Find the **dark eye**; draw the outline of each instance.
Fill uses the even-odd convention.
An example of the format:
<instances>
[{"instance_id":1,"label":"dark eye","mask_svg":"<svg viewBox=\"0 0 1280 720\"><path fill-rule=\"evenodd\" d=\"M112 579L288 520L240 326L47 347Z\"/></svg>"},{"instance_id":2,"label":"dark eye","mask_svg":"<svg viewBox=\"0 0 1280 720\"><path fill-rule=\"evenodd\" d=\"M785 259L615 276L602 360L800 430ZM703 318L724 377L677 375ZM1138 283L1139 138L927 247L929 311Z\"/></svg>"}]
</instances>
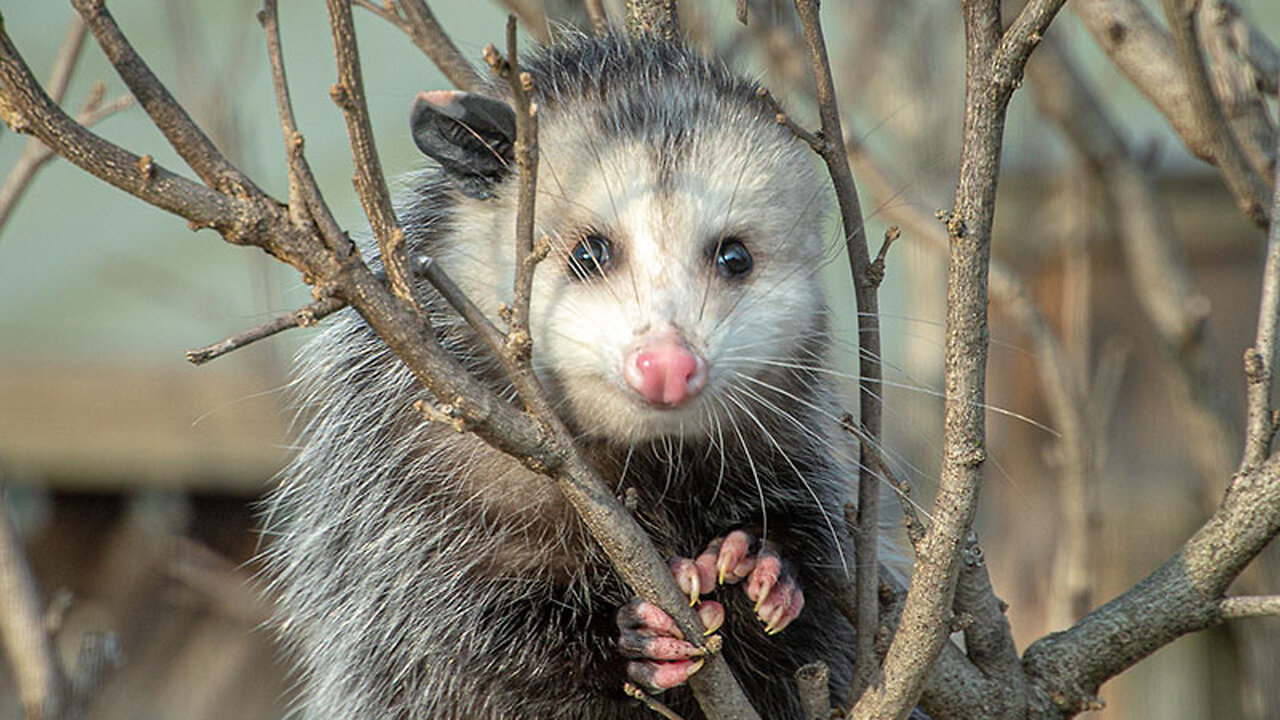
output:
<instances>
[{"instance_id":1,"label":"dark eye","mask_svg":"<svg viewBox=\"0 0 1280 720\"><path fill-rule=\"evenodd\" d=\"M576 277L583 280L596 276L603 275L611 260L611 245L608 239L598 235L592 234L586 236L571 250L569 260L569 268Z\"/></svg>"},{"instance_id":2,"label":"dark eye","mask_svg":"<svg viewBox=\"0 0 1280 720\"><path fill-rule=\"evenodd\" d=\"M736 238L726 238L719 243L716 250L715 260L717 268L724 278L734 279L743 277L752 271L753 263L752 256L743 243Z\"/></svg>"}]
</instances>

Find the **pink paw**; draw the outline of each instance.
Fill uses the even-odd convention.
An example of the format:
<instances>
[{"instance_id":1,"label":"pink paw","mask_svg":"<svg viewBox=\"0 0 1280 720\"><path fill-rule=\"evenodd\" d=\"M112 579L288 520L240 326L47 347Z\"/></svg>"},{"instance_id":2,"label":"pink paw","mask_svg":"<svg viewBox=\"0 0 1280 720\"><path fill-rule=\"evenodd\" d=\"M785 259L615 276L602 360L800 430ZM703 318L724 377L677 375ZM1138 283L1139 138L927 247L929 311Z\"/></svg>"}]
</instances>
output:
<instances>
[{"instance_id":1,"label":"pink paw","mask_svg":"<svg viewBox=\"0 0 1280 720\"><path fill-rule=\"evenodd\" d=\"M630 659L626 666L629 679L651 692L660 692L684 684L703 664L704 651L686 640L670 616L657 606L637 598L618 610L616 617L620 632L618 647L622 655ZM708 601L700 604L696 611L710 634L724 622L724 609L719 603Z\"/></svg>"},{"instance_id":2,"label":"pink paw","mask_svg":"<svg viewBox=\"0 0 1280 720\"><path fill-rule=\"evenodd\" d=\"M672 570L680 587L696 602L699 594L721 585L736 584L746 579L744 589L749 599L755 602L755 612L769 634L780 632L798 616L804 605L803 593L779 553L777 544L767 540L759 541L749 533L739 530L712 541L694 561L679 559L672 562Z\"/></svg>"}]
</instances>

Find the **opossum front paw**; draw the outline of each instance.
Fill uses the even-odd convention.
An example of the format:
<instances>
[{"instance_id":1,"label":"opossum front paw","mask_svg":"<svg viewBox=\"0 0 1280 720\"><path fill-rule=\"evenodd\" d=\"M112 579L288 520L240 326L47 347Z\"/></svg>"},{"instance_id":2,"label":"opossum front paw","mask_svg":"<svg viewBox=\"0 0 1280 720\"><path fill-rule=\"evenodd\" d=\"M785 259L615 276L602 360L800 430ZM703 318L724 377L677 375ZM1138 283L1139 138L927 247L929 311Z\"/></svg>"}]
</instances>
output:
<instances>
[{"instance_id":1,"label":"opossum front paw","mask_svg":"<svg viewBox=\"0 0 1280 720\"><path fill-rule=\"evenodd\" d=\"M654 604L636 598L619 609L616 616L619 632L618 649L622 655L630 660L627 664L627 673L629 678L650 692L660 692L684 684L703 664L704 650L686 641L683 634L669 615ZM719 628L724 619L724 607L713 601L701 602L697 609L699 617L709 633Z\"/></svg>"},{"instance_id":2,"label":"opossum front paw","mask_svg":"<svg viewBox=\"0 0 1280 720\"><path fill-rule=\"evenodd\" d=\"M774 634L784 629L800 614L804 604L804 595L787 563L780 555L778 544L768 540L759 540L747 532L739 530L712 541L695 560L679 567L673 561L673 570L682 588L694 598L700 590L712 588L718 584L729 585L745 581L744 589L749 599L755 603L755 613L764 624L767 633Z\"/></svg>"}]
</instances>

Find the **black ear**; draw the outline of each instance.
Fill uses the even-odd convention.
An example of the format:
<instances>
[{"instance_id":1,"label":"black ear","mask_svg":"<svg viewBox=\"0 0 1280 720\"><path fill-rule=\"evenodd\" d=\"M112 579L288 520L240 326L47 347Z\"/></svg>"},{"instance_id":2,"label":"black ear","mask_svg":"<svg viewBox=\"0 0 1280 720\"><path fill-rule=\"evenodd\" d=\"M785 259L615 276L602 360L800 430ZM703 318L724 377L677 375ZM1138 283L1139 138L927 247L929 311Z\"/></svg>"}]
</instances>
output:
<instances>
[{"instance_id":1,"label":"black ear","mask_svg":"<svg viewBox=\"0 0 1280 720\"><path fill-rule=\"evenodd\" d=\"M419 93L411 114L411 127L414 141L421 150L440 164L446 172L465 181L464 185L484 196L488 187L500 180L509 172L513 161L513 147L515 136L515 115L511 107L504 102L478 94L455 91L432 91Z\"/></svg>"}]
</instances>

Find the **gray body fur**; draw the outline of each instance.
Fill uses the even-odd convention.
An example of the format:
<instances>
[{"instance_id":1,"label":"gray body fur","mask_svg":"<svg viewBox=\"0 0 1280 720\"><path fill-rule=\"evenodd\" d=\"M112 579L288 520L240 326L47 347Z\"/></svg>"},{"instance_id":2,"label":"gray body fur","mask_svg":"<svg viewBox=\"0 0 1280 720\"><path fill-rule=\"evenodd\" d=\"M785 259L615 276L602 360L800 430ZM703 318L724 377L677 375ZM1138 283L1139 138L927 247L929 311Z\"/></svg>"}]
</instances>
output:
<instances>
[{"instance_id":1,"label":"gray body fur","mask_svg":"<svg viewBox=\"0 0 1280 720\"><path fill-rule=\"evenodd\" d=\"M801 664L822 659L832 667L833 695L844 692L851 674L852 633L832 600L853 559L839 529L853 477L834 432L835 396L825 381L826 312L815 274L825 258L820 229L828 192L805 149L777 124L752 87L687 50L663 43L577 37L528 61L536 83L542 151L537 233L550 235L556 248L536 273L532 316L535 360L541 379L607 484L636 498L635 513L662 553L693 557L711 540L741 527L779 543L806 595L806 609L782 634L767 636L740 587L721 588L713 596L726 604L725 655L764 718L799 717L791 673ZM614 613L631 595L551 483L469 436L427 421L412 407L428 395L355 314L347 310L302 351L298 381L309 420L268 512L269 561L281 602L280 629L302 662L300 710L308 718L649 718L653 715L621 694L625 662L616 654ZM510 293L516 173L479 198L437 170L416 175L400 209L413 252L432 255L493 318ZM665 411L646 407L618 385L619 355L631 336L658 321L675 325L705 355L710 369L707 387L692 406ZM615 275L584 282L565 271L565 255L587 229L616 240ZM746 282L727 283L708 268L705 244L727 234L745 239L758 269ZM499 389L506 387L457 319L438 306L433 313L448 346ZM701 717L686 687L661 696L685 718Z\"/></svg>"}]
</instances>

